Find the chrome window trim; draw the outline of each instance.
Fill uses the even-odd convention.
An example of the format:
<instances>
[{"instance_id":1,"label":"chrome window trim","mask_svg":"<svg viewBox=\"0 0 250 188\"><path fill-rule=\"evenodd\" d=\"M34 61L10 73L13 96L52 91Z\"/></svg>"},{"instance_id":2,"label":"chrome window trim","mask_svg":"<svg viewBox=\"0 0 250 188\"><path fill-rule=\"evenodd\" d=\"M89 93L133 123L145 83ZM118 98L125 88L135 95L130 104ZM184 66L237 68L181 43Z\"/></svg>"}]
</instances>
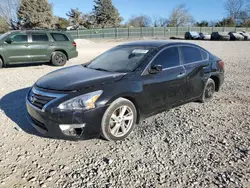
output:
<instances>
[{"instance_id":1,"label":"chrome window trim","mask_svg":"<svg viewBox=\"0 0 250 188\"><path fill-rule=\"evenodd\" d=\"M147 75L147 74L146 70L147 71L149 67L152 63L158 56L161 52L169 48L173 47L177 47L179 51L180 63L180 64L181 65L172 67L166 68L164 68L163 71L168 70L174 68L180 67L182 66L185 70L186 72L185 65L189 65L194 64L201 63L209 60L209 53L204 50L201 48L197 46L195 46L188 44L175 44L177 45L168 46L159 51L152 60L151 60L142 73L141 76L146 75ZM198 48L201 52L201 50L205 52L207 54L207 58L203 60L199 61L197 61L185 64L186 63L181 61L184 61L183 54L182 55L182 50L179 48L184 46L187 46L195 48ZM201 55L202 57L202 54Z\"/></svg>"},{"instance_id":2,"label":"chrome window trim","mask_svg":"<svg viewBox=\"0 0 250 188\"><path fill-rule=\"evenodd\" d=\"M68 94L62 94L50 93L38 90L37 90L34 86L28 93L26 97L26 102L33 108L41 112L45 112L46 108L51 104L61 98L67 95ZM47 97L51 97L56 98L51 100L51 101L44 105L42 109L39 109L39 108L35 106L31 103L30 102L28 98L30 91L31 91L36 94L39 95Z\"/></svg>"},{"instance_id":3,"label":"chrome window trim","mask_svg":"<svg viewBox=\"0 0 250 188\"><path fill-rule=\"evenodd\" d=\"M201 48L200 48L196 46L182 44L178 46L181 47L185 47L186 46L196 48L200 50L201 52L201 50L205 52L207 54L207 58L203 60L203 59L200 61L198 61L187 63L186 64L183 56L183 54L182 54L183 60L183 62L184 60L183 65L187 65L199 63L206 61L210 60L209 59L209 54ZM201 53L201 57L203 58L202 55ZM181 54L182 52L182 51L181 49Z\"/></svg>"},{"instance_id":4,"label":"chrome window trim","mask_svg":"<svg viewBox=\"0 0 250 188\"><path fill-rule=\"evenodd\" d=\"M146 71L147 71L149 67L153 62L160 54L161 52L169 48L176 47L178 48L179 46L180 45L171 45L173 46L168 46L159 51L154 57L148 64L143 71L141 75L141 76L146 75L147 75ZM176 66L165 68L162 70L164 71L168 69L170 69L180 67L182 66L181 63L180 55L179 50L180 49L178 49L179 57L179 66Z\"/></svg>"}]
</instances>

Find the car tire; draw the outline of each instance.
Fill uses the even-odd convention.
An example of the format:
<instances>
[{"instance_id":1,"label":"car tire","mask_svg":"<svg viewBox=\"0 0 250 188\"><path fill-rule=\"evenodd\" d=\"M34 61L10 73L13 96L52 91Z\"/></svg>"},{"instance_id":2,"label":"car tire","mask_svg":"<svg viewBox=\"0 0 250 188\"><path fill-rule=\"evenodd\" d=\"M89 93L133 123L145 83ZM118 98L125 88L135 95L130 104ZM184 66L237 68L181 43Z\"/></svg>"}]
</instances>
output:
<instances>
[{"instance_id":1,"label":"car tire","mask_svg":"<svg viewBox=\"0 0 250 188\"><path fill-rule=\"evenodd\" d=\"M205 103L211 101L214 95L215 91L215 83L213 79L209 78L207 82L203 91L203 92L200 102Z\"/></svg>"},{"instance_id":2,"label":"car tire","mask_svg":"<svg viewBox=\"0 0 250 188\"><path fill-rule=\"evenodd\" d=\"M0 69L4 67L3 61L0 57Z\"/></svg>"},{"instance_id":3,"label":"car tire","mask_svg":"<svg viewBox=\"0 0 250 188\"><path fill-rule=\"evenodd\" d=\"M54 66L63 66L65 65L67 61L67 57L66 54L60 51L57 51L52 53L51 61Z\"/></svg>"},{"instance_id":4,"label":"car tire","mask_svg":"<svg viewBox=\"0 0 250 188\"><path fill-rule=\"evenodd\" d=\"M119 98L113 102L108 108L105 112L102 119L101 128L101 136L105 139L109 141L113 141L124 140L133 130L135 126L137 117L137 111L133 103L130 101L124 98Z\"/></svg>"}]
</instances>

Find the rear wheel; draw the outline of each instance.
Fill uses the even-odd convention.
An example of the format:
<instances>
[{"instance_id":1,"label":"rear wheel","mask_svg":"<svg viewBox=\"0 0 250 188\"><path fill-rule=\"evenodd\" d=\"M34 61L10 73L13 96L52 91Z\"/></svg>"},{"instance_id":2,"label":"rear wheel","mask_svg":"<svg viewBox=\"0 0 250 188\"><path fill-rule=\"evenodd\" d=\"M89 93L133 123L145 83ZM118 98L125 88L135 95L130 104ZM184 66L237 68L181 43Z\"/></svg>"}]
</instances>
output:
<instances>
[{"instance_id":1,"label":"rear wheel","mask_svg":"<svg viewBox=\"0 0 250 188\"><path fill-rule=\"evenodd\" d=\"M67 57L64 53L60 51L55 51L57 52L53 52L52 56L51 61L54 66L63 66L65 65L67 61Z\"/></svg>"},{"instance_id":2,"label":"rear wheel","mask_svg":"<svg viewBox=\"0 0 250 188\"><path fill-rule=\"evenodd\" d=\"M137 114L136 108L132 102L126 99L122 98L119 98L113 102L106 111L102 119L101 129L101 133L102 137L109 141L114 140L112 141L122 140L126 138L132 131L134 128L136 122Z\"/></svg>"},{"instance_id":3,"label":"rear wheel","mask_svg":"<svg viewBox=\"0 0 250 188\"><path fill-rule=\"evenodd\" d=\"M3 68L4 65L2 59L0 57L0 68Z\"/></svg>"},{"instance_id":4,"label":"rear wheel","mask_svg":"<svg viewBox=\"0 0 250 188\"><path fill-rule=\"evenodd\" d=\"M203 94L201 100L202 103L208 102L208 101L212 100L213 97L215 92L215 83L213 79L209 78L204 89Z\"/></svg>"}]
</instances>

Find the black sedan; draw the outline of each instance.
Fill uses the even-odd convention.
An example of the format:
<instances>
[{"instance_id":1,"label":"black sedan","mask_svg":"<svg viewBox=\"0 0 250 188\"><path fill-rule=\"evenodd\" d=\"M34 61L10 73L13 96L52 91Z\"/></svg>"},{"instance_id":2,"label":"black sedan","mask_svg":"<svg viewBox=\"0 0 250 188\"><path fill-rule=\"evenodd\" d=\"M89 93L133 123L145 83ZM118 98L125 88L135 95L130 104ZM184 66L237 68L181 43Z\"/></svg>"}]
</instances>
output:
<instances>
[{"instance_id":1,"label":"black sedan","mask_svg":"<svg viewBox=\"0 0 250 188\"><path fill-rule=\"evenodd\" d=\"M166 110L194 101L206 102L213 98L214 92L219 90L224 80L224 65L223 61L204 49L194 44L186 43L163 41L141 41L120 45L104 53L87 64L74 66L55 71L39 79L30 90L27 96L26 102L29 120L34 127L43 134L52 137L68 139L83 139L101 136L108 140L121 140L127 137L139 122L143 119Z\"/></svg>"}]
</instances>

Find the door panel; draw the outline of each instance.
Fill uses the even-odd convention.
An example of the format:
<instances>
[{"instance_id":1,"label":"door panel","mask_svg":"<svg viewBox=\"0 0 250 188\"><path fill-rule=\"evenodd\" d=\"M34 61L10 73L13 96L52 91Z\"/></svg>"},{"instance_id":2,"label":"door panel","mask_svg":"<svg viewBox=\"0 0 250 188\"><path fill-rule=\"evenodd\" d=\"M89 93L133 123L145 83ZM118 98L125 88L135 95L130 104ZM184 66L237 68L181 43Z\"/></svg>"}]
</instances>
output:
<instances>
[{"instance_id":1,"label":"door panel","mask_svg":"<svg viewBox=\"0 0 250 188\"><path fill-rule=\"evenodd\" d=\"M32 33L30 34L32 42L30 43L31 57L33 62L40 62L45 61L45 62L50 60L50 56L51 54L48 49L50 44L48 36L44 33Z\"/></svg>"},{"instance_id":2,"label":"door panel","mask_svg":"<svg viewBox=\"0 0 250 188\"><path fill-rule=\"evenodd\" d=\"M13 35L10 38L14 41L10 44L5 42L4 45L4 52L8 63L22 63L29 62L31 61L30 52L30 48L28 42L28 38L27 34L23 34L22 33Z\"/></svg>"},{"instance_id":3,"label":"door panel","mask_svg":"<svg viewBox=\"0 0 250 188\"><path fill-rule=\"evenodd\" d=\"M148 114L163 110L164 109L168 109L179 104L183 103L185 100L185 91L186 77L185 70L183 66L178 66L180 67L177 67L165 70L159 73L154 75L150 74L143 76L143 83L144 97L146 101L147 99L147 105L146 105L144 110L146 114Z\"/></svg>"},{"instance_id":4,"label":"door panel","mask_svg":"<svg viewBox=\"0 0 250 188\"><path fill-rule=\"evenodd\" d=\"M186 93L186 98L187 100L191 100L196 99L202 95L208 75L205 72L206 67L210 65L208 61L203 61L203 57L202 57L200 49L197 47L187 46L183 46L180 48L183 56L184 68L185 66L187 76Z\"/></svg>"}]
</instances>

